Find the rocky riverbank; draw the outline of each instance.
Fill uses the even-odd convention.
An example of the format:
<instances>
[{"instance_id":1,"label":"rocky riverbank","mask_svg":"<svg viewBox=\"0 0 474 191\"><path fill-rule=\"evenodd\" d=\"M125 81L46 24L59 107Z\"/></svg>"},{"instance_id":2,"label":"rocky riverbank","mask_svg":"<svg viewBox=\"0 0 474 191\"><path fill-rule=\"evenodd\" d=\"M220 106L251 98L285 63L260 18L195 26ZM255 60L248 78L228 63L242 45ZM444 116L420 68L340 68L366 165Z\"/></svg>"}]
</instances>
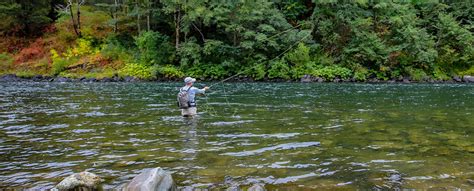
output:
<instances>
[{"instance_id":1,"label":"rocky riverbank","mask_svg":"<svg viewBox=\"0 0 474 191\"><path fill-rule=\"evenodd\" d=\"M332 80L328 80L323 78L305 75L298 81L304 83L322 83L326 82L337 83L474 83L474 76L455 76L451 79L447 80L437 80L428 78L421 80L414 80L408 77L402 77L395 79L386 80L382 80L375 78L371 78L364 82L358 81L354 78L348 79L344 79L336 78ZM54 77L37 75L32 77L28 77L28 78L16 76L15 74L8 74L0 76L0 82L136 82L151 81L149 80L144 80L134 77L123 77L115 76L111 78L104 78L100 79L83 77L81 78ZM256 80L246 77L238 77L228 81L235 82L255 82ZM294 80L276 79L264 79L259 81L270 82L299 82ZM151 80L153 81L168 82L177 82L182 80L180 79L170 79L162 78L162 79ZM214 81L211 79L206 80L200 80L203 81Z\"/></svg>"},{"instance_id":2,"label":"rocky riverbank","mask_svg":"<svg viewBox=\"0 0 474 191\"><path fill-rule=\"evenodd\" d=\"M217 187L209 188L200 188L178 187L172 177L171 173L161 168L157 167L158 168L145 169L131 180L128 182L111 190L124 191L158 191L197 190L213 190L218 189ZM92 173L85 171L84 172L76 173L69 176L64 179L51 190L54 191L64 191L85 190L85 191L92 190L103 190L102 185L103 179ZM226 191L242 191L241 185L227 182L219 189L226 189ZM246 191L266 191L265 184L258 183L251 185L243 185L246 186L250 186Z\"/></svg>"},{"instance_id":3,"label":"rocky riverbank","mask_svg":"<svg viewBox=\"0 0 474 191\"><path fill-rule=\"evenodd\" d=\"M217 184L214 186L196 188L194 187L179 187L174 180L171 173L159 167L155 168L144 169L130 181L110 190L125 191L173 191L182 190L186 191L201 190L215 190L238 191L266 191L267 189L265 184L260 182L241 185L230 176L226 176L223 183ZM69 176L64 179L51 190L55 191L94 190L103 190L102 185L103 179L92 173L84 171L85 172L76 173ZM403 190L404 180L403 174L395 171L381 175L383 177L374 179L376 184L373 187L374 190Z\"/></svg>"}]
</instances>

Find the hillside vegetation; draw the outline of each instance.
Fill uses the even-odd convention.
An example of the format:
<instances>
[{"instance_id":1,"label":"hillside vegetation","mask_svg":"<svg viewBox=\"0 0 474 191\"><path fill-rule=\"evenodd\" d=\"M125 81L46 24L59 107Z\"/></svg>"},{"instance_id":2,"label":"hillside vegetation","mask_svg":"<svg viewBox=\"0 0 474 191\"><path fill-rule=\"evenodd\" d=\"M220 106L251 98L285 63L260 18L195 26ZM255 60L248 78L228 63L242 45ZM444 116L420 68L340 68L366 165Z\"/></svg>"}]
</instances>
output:
<instances>
[{"instance_id":1,"label":"hillside vegetation","mask_svg":"<svg viewBox=\"0 0 474 191\"><path fill-rule=\"evenodd\" d=\"M131 76L146 80L161 79L178 79L188 75L202 79L213 80L222 79L236 74L256 80L297 80L306 75L323 78L329 81L336 79L363 81L371 79L387 80L409 78L420 81L431 80L448 80L455 76L474 75L474 3L467 1L440 2L432 1L398 1L393 2L360 0L343 2L328 0L319 1L303 0L273 1L264 0L244 1L167 0L3 0L0 4L0 33L2 40L0 44L0 74L15 74L21 77L31 77L37 75L76 78L85 77L89 78L122 77Z\"/></svg>"}]
</instances>

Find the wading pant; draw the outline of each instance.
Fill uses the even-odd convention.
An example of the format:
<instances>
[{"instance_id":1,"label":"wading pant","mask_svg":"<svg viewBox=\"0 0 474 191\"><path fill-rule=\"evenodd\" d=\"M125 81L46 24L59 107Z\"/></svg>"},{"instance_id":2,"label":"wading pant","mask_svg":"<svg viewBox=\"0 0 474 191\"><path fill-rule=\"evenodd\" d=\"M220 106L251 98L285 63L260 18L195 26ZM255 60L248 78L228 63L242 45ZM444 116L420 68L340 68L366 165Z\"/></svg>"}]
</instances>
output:
<instances>
[{"instance_id":1,"label":"wading pant","mask_svg":"<svg viewBox=\"0 0 474 191\"><path fill-rule=\"evenodd\" d=\"M195 116L197 113L197 107L190 107L187 109L181 109L182 116L187 117Z\"/></svg>"}]
</instances>

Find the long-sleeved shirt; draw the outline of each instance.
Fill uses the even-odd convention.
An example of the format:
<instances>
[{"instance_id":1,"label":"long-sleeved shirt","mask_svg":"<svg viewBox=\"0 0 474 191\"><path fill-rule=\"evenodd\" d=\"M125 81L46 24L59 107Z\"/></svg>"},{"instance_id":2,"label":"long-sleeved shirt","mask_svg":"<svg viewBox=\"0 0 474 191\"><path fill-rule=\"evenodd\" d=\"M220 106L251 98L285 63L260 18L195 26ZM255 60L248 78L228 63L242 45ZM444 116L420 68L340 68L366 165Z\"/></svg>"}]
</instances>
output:
<instances>
[{"instance_id":1,"label":"long-sleeved shirt","mask_svg":"<svg viewBox=\"0 0 474 191\"><path fill-rule=\"evenodd\" d=\"M188 95L189 100L192 106L193 104L195 107L195 95L198 94L203 94L205 93L205 89L199 89L195 87L193 87L185 86L180 89L183 91L187 91L189 88ZM190 87L192 89L189 89Z\"/></svg>"}]
</instances>

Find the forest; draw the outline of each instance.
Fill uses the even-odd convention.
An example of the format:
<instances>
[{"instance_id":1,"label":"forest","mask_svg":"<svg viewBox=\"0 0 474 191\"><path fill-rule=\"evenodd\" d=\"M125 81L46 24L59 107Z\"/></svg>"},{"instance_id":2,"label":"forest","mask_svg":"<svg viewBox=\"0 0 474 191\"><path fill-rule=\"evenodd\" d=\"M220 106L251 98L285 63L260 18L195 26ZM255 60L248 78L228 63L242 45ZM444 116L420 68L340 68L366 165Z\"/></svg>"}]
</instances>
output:
<instances>
[{"instance_id":1,"label":"forest","mask_svg":"<svg viewBox=\"0 0 474 191\"><path fill-rule=\"evenodd\" d=\"M474 75L474 3L470 1L372 1L364 0L346 1L324 0L167 0L0 0L0 75L11 74L24 78L31 78L38 75L44 76L74 78L119 78L132 77L144 80L176 80L188 75L204 80L219 80L235 75L240 77L258 81L285 80L298 80L305 76L310 76L328 81L344 80L361 82L372 80L448 81L466 75Z\"/></svg>"}]
</instances>

